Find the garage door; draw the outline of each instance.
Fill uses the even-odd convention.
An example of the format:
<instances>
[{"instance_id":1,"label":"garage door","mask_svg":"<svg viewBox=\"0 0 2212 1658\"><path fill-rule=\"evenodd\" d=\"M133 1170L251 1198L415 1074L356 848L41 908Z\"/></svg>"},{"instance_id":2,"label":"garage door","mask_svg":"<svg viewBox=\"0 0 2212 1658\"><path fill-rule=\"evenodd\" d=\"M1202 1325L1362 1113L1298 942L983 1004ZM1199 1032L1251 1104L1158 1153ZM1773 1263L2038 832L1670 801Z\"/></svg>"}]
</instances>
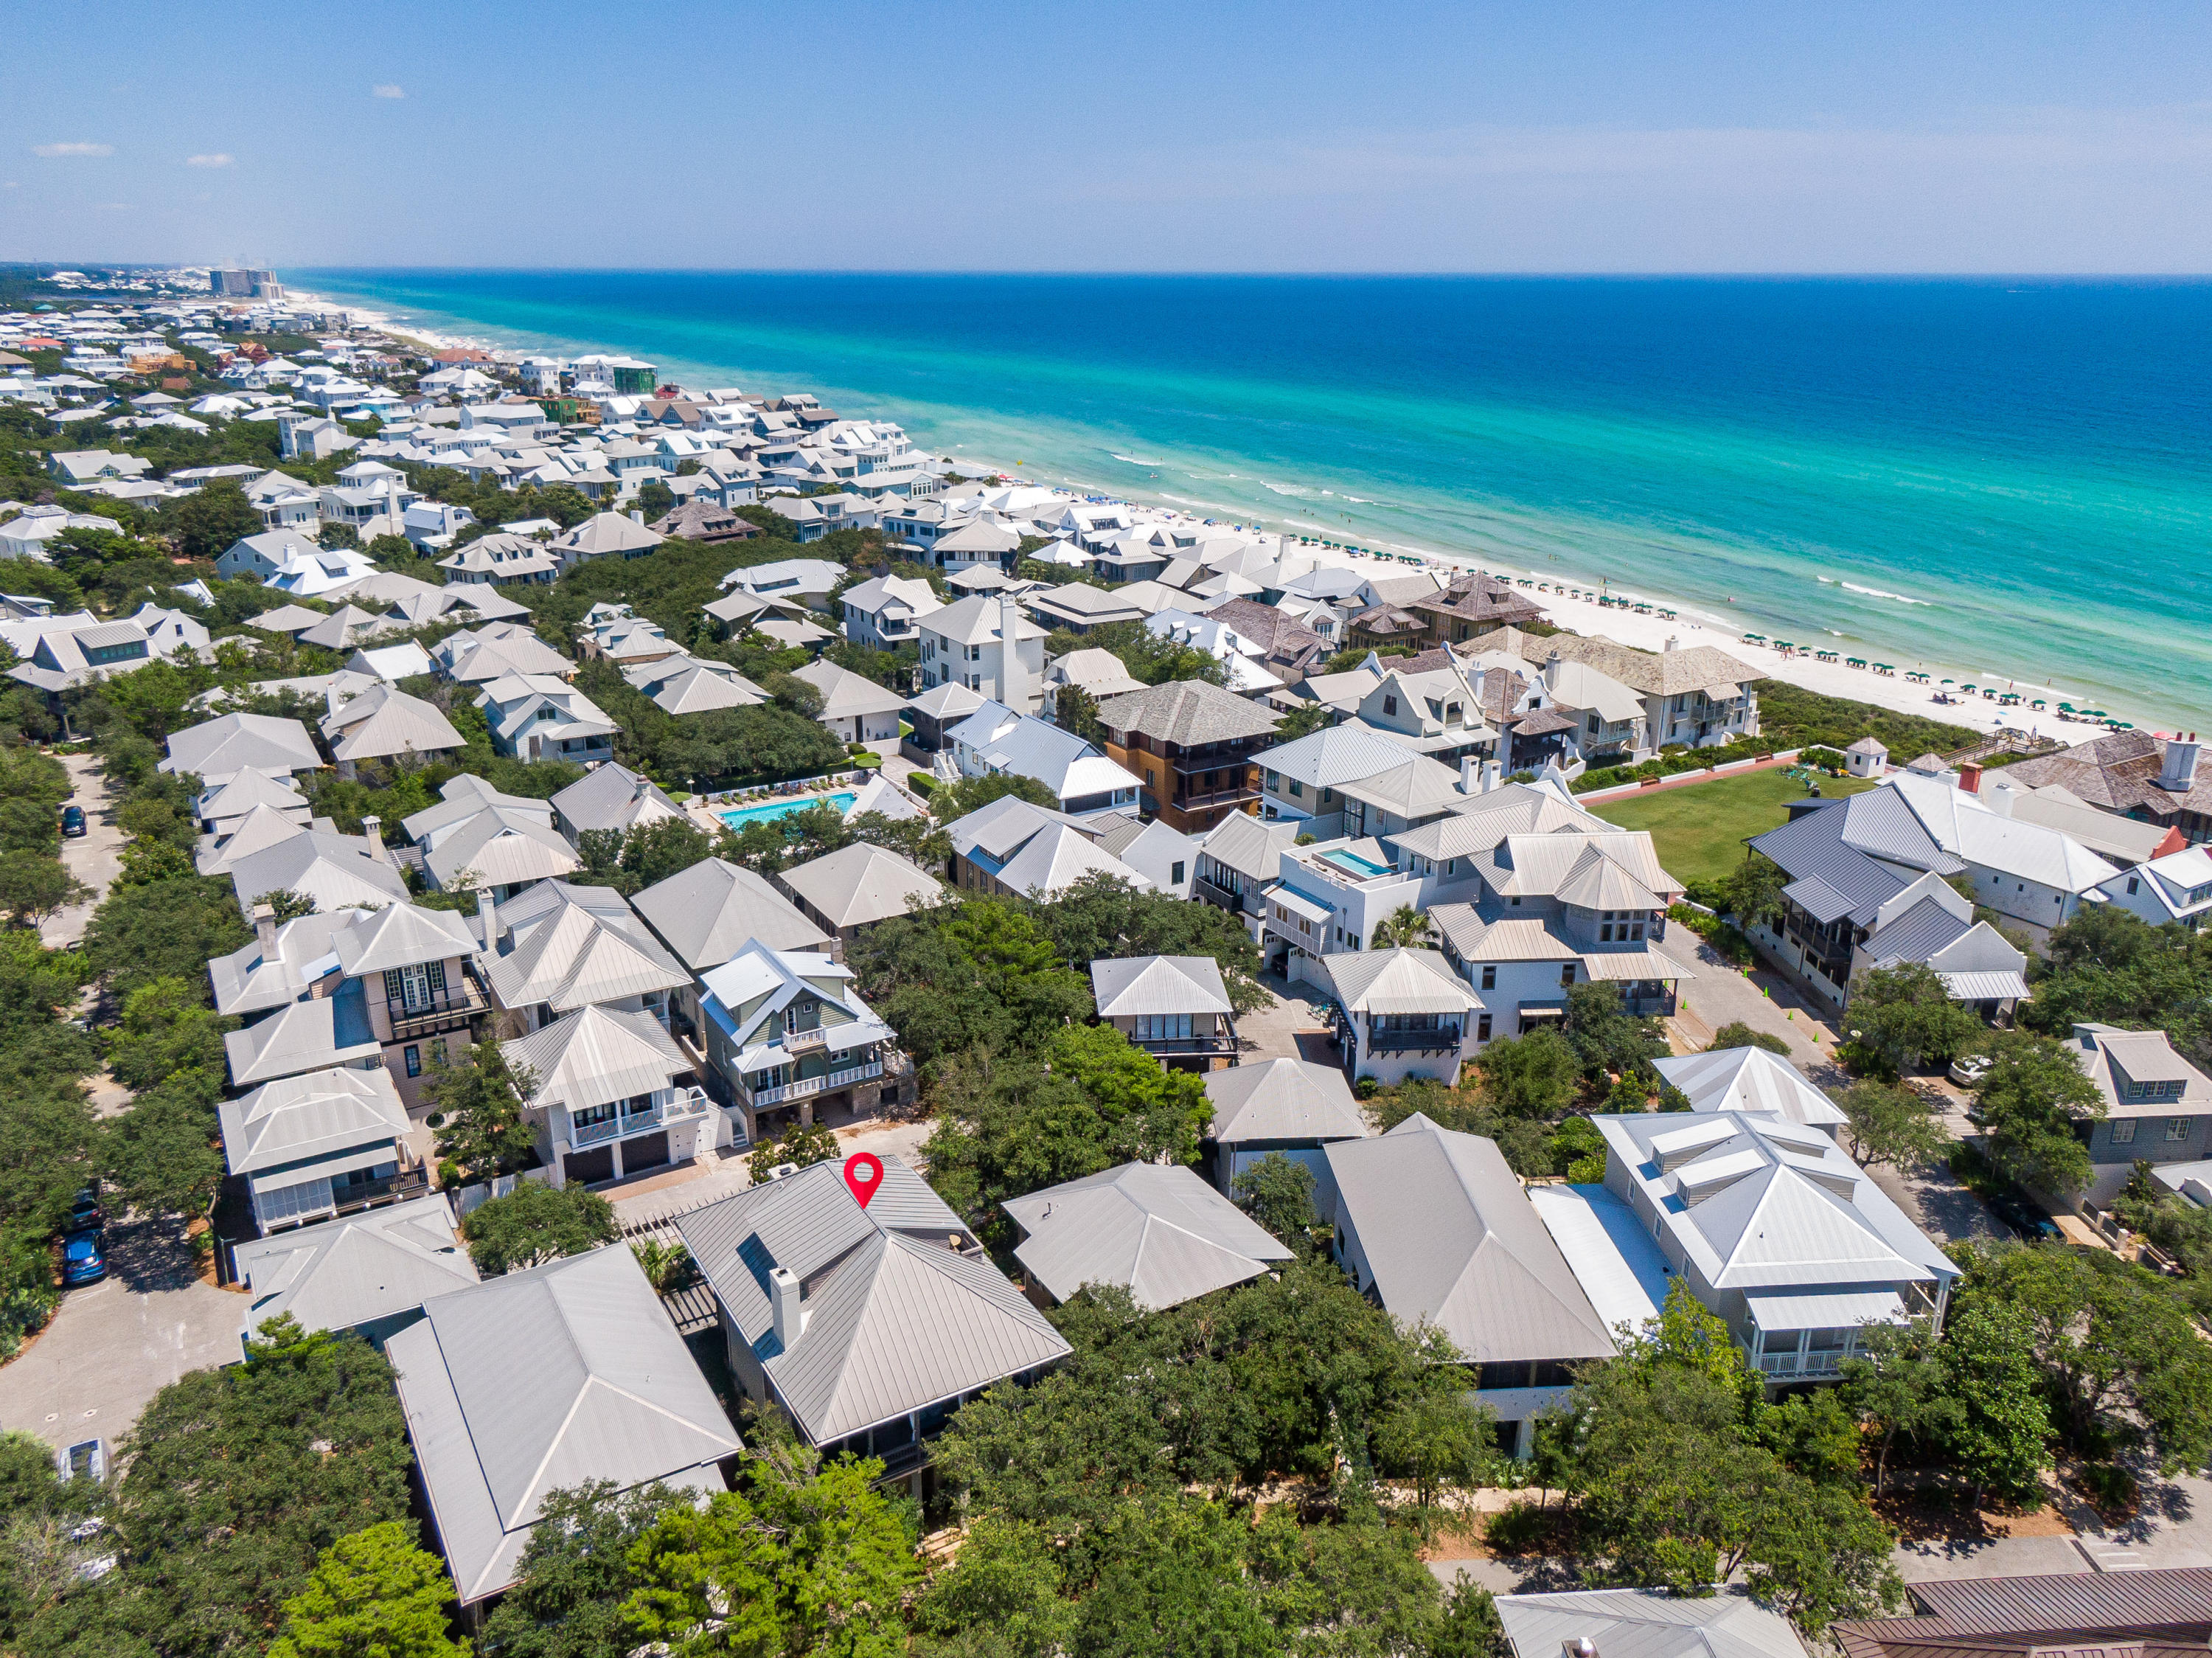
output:
<instances>
[{"instance_id":1,"label":"garage door","mask_svg":"<svg viewBox=\"0 0 2212 1658\"><path fill-rule=\"evenodd\" d=\"M611 1145L568 1153L564 1165L564 1173L567 1181L590 1184L611 1179L613 1176L613 1150Z\"/></svg>"}]
</instances>

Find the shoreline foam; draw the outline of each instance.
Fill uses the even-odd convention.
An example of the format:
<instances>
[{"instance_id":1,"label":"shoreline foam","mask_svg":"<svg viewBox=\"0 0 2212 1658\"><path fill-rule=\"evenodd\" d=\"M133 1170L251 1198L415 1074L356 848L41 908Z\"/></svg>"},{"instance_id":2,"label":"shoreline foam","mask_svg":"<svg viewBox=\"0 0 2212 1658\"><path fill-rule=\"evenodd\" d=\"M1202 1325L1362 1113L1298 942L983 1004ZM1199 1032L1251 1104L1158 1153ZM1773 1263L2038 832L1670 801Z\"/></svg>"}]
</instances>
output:
<instances>
[{"instance_id":1,"label":"shoreline foam","mask_svg":"<svg viewBox=\"0 0 2212 1658\"><path fill-rule=\"evenodd\" d=\"M1620 594L1677 613L1672 621L1569 597L1565 587L1596 588L1599 583L1462 552L1370 539L1377 550L1413 556L1429 566L1545 581L1553 590L1537 596L1565 628L1656 653L1673 637L1680 646L1712 645L1761 670L1765 676L1819 692L1979 730L2012 727L2075 744L2105 735L2106 728L2065 722L2019 708L2005 710L1978 698L1947 705L1934 702L1936 686L1914 685L1899 676L1888 677L1742 641L1743 628L1708 609L1640 587L1620 588ZM1342 533L1286 512L1275 522L1232 506L1161 495L1151 500L1113 485L1072 479L1046 479L1030 468L963 452L960 465L977 464L1009 480L1096 495L1173 520L1205 523L1206 511L1231 515L1212 522L1241 524L1254 533L1334 539ZM426 327L386 312L295 290L300 296L343 306L372 332L421 341L436 349L517 350L489 338ZM1921 660L1908 665L1939 680L1996 685L2056 701L2076 699L2063 688L1957 663ZM1819 580L1865 595L1923 607L1930 601L1852 583L1839 576ZM1314 486L1268 485L1286 503L1333 493ZM1340 546L1329 552L1353 562L1402 570L1397 558L1372 558ZM1131 465L1155 464L1109 452L1112 459ZM1869 661L1884 647L1866 643ZM2122 700L2108 694L2099 697L2098 704Z\"/></svg>"}]
</instances>

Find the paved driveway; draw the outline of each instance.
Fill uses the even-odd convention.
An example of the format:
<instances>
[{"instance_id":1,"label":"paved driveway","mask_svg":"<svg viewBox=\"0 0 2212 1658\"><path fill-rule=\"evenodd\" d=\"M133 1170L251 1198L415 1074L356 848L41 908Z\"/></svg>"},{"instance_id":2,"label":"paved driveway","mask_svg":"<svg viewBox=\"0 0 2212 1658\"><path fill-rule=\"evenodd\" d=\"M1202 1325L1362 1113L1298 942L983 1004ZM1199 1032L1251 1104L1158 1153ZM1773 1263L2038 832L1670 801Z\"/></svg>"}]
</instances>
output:
<instances>
[{"instance_id":1,"label":"paved driveway","mask_svg":"<svg viewBox=\"0 0 2212 1658\"><path fill-rule=\"evenodd\" d=\"M1237 1021L1241 1048L1239 1064L1257 1064L1273 1058L1302 1058L1337 1064L1335 1054L1326 1047L1326 994L1316 986L1292 983L1279 974L1261 974L1260 984L1271 993L1272 1002Z\"/></svg>"},{"instance_id":2,"label":"paved driveway","mask_svg":"<svg viewBox=\"0 0 2212 1658\"><path fill-rule=\"evenodd\" d=\"M82 838L64 838L61 842L61 857L66 869L92 891L92 896L83 903L70 906L45 919L40 929L41 942L51 948L80 942L94 910L119 869L119 856L125 837L115 821L115 806L95 755L72 755L62 757L76 790L72 803L84 808L88 833Z\"/></svg>"},{"instance_id":3,"label":"paved driveway","mask_svg":"<svg viewBox=\"0 0 2212 1658\"><path fill-rule=\"evenodd\" d=\"M1694 945L1690 960L1698 977L1683 982L1680 1012L1669 1024L1679 1051L1703 1051L1720 1027L1739 1021L1784 1039L1790 1045L1790 1058L1818 1083L1831 1085L1841 1077L1822 1074L1835 1070L1832 1051L1837 1033L1822 1022L1807 1002L1777 977L1759 969L1748 974L1729 964L1688 928L1671 924L1663 948L1677 955Z\"/></svg>"},{"instance_id":4,"label":"paved driveway","mask_svg":"<svg viewBox=\"0 0 2212 1658\"><path fill-rule=\"evenodd\" d=\"M0 1428L28 1432L58 1448L97 1436L114 1447L156 1393L188 1372L237 1360L241 1355L238 1334L249 1303L243 1295L210 1287L197 1279L188 1249L170 1224L133 1221L110 1228L110 1276L100 1283L69 1292L52 1321L15 1359L0 1368Z\"/></svg>"}]
</instances>

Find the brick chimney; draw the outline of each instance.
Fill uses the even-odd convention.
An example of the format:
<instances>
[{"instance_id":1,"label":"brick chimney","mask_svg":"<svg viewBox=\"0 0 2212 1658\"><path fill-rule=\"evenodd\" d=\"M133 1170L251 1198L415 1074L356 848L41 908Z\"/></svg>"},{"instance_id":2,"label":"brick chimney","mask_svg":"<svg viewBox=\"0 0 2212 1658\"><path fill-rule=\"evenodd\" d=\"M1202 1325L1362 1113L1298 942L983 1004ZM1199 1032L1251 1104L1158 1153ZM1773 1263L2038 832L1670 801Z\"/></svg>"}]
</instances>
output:
<instances>
[{"instance_id":1,"label":"brick chimney","mask_svg":"<svg viewBox=\"0 0 2212 1658\"><path fill-rule=\"evenodd\" d=\"M1959 781L1958 786L1961 791L1978 795L1984 768L1978 764L1969 762L1961 764L1958 769Z\"/></svg>"}]
</instances>

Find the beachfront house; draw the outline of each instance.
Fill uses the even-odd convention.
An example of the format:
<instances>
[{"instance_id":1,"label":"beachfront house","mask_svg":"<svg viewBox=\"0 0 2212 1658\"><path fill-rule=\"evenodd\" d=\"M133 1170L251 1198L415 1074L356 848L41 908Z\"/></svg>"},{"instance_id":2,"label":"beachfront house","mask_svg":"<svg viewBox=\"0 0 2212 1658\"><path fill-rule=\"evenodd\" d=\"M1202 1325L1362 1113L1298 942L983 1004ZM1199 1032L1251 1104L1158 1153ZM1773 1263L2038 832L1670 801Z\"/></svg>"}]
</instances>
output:
<instances>
[{"instance_id":1,"label":"beachfront house","mask_svg":"<svg viewBox=\"0 0 2212 1658\"><path fill-rule=\"evenodd\" d=\"M2179 831L2189 844L2212 842L2212 770L2199 765L2200 747L2196 733L2164 739L2148 731L2124 730L2004 768L2007 777L2018 783L2039 789L2061 785L2074 797L2101 811Z\"/></svg>"},{"instance_id":2,"label":"beachfront house","mask_svg":"<svg viewBox=\"0 0 2212 1658\"><path fill-rule=\"evenodd\" d=\"M1859 1350L1864 1325L1926 1316L1939 1328L1958 1268L1822 1131L1774 1114L1729 1112L1595 1116L1591 1119L1607 1144L1604 1186L1635 1218L1626 1239L1656 1238L1668 1273L1682 1279L1701 1304L1724 1321L1755 1368L1771 1383L1835 1381L1845 1356Z\"/></svg>"},{"instance_id":3,"label":"beachfront house","mask_svg":"<svg viewBox=\"0 0 2212 1658\"><path fill-rule=\"evenodd\" d=\"M1325 1150L1337 1197L1332 1254L1352 1280L1402 1324L1431 1326L1448 1339L1467 1375L1470 1400L1492 1412L1498 1446L1520 1458L1530 1454L1535 1417L1562 1404L1571 1388L1573 1365L1613 1356L1614 1342L1494 1141L1445 1130L1418 1112L1381 1137L1334 1141Z\"/></svg>"},{"instance_id":4,"label":"beachfront house","mask_svg":"<svg viewBox=\"0 0 2212 1658\"><path fill-rule=\"evenodd\" d=\"M1506 580L1477 573L1458 575L1441 591L1411 594L1399 601L1419 620L1421 641L1429 645L1462 644L1480 641L1505 627L1520 628L1546 617L1542 607Z\"/></svg>"},{"instance_id":5,"label":"beachfront house","mask_svg":"<svg viewBox=\"0 0 2212 1658\"><path fill-rule=\"evenodd\" d=\"M1524 660L1541 666L1554 655L1592 667L1607 678L1631 689L1643 700L1645 740L1654 749L1677 743L1694 748L1723 745L1759 734L1755 686L1762 673L1712 646L1682 647L1670 636L1661 652L1641 651L1606 640L1559 634L1540 637L1517 633L1513 637Z\"/></svg>"}]
</instances>

